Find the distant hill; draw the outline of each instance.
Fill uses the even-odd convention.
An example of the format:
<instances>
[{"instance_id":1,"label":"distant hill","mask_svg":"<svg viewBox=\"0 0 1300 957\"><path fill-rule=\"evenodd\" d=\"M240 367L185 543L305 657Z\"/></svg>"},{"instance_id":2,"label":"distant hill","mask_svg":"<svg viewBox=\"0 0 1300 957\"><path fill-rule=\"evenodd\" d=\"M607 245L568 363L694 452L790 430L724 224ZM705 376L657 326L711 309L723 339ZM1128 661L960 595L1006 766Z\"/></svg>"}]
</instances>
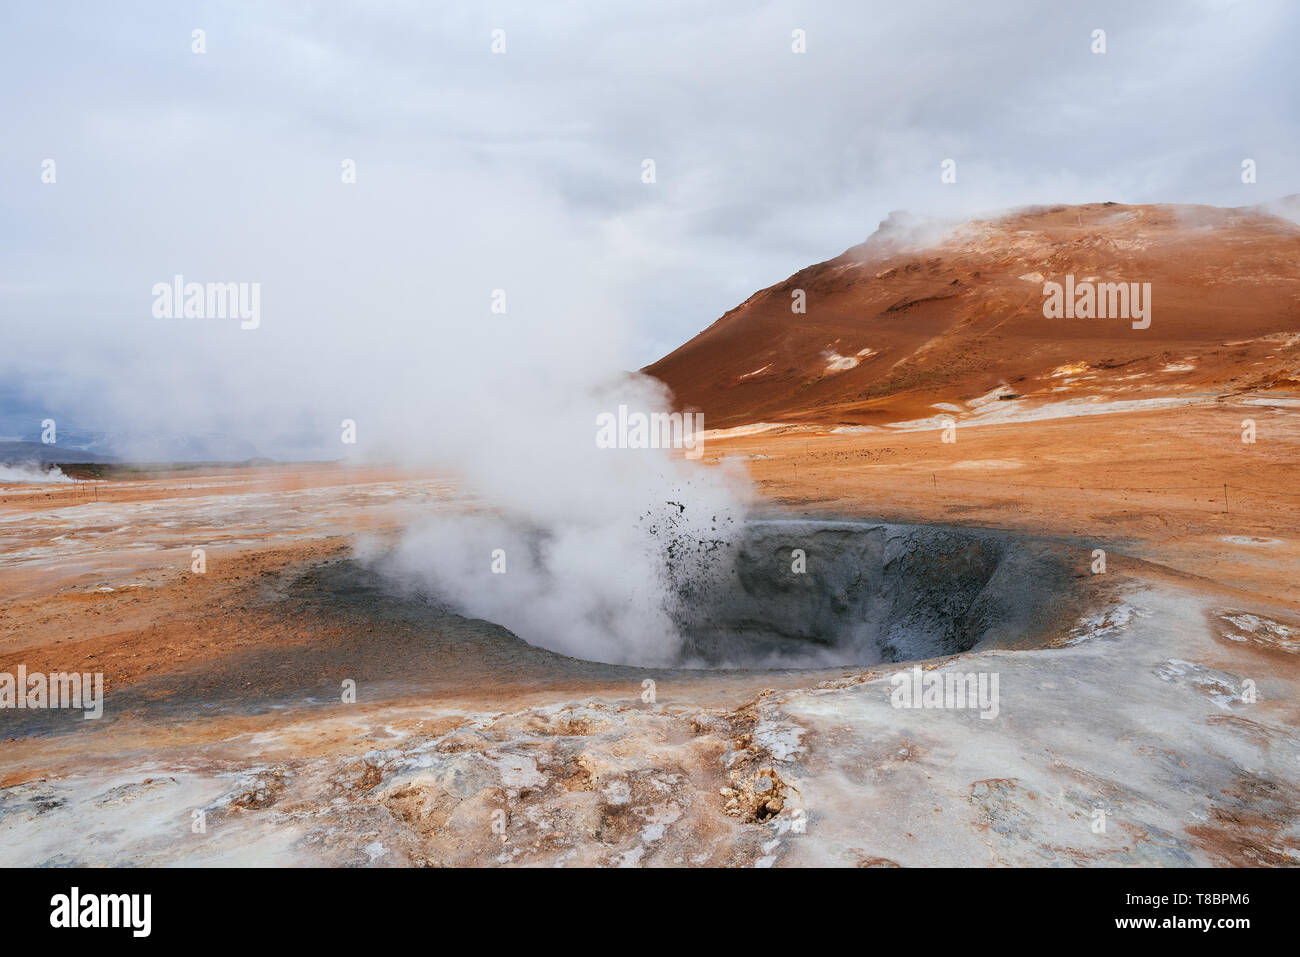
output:
<instances>
[{"instance_id":1,"label":"distant hill","mask_svg":"<svg viewBox=\"0 0 1300 957\"><path fill-rule=\"evenodd\" d=\"M252 443L220 434L178 434L157 432L102 431L60 426L57 435L57 446L41 446L46 449L55 448L61 450L52 461L69 462L105 462L124 461L145 463L210 462L241 462L260 457L260 452ZM39 445L40 431L36 430L20 437L24 445ZM69 458L68 455L99 456Z\"/></svg>"},{"instance_id":2,"label":"distant hill","mask_svg":"<svg viewBox=\"0 0 1300 957\"><path fill-rule=\"evenodd\" d=\"M100 453L79 449L28 441L0 441L0 463L11 464L32 463L42 465L65 464L114 463L121 461L117 457Z\"/></svg>"}]
</instances>

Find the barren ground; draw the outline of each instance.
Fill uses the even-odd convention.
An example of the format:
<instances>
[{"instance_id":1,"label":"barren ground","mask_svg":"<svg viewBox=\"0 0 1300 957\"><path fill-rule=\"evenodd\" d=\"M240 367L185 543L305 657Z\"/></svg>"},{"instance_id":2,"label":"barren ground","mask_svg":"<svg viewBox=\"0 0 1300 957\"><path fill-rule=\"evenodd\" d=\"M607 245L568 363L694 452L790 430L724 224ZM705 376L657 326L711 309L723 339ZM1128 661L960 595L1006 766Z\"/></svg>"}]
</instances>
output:
<instances>
[{"instance_id":1,"label":"barren ground","mask_svg":"<svg viewBox=\"0 0 1300 957\"><path fill-rule=\"evenodd\" d=\"M208 863L757 865L1294 864L1300 860L1300 747L1295 706L1300 672L1296 459L1300 409L1236 397L1147 411L958 427L956 443L943 443L937 430L775 430L708 442L706 458L743 455L768 505L791 512L995 527L1060 538L1088 576L1094 548L1107 550L1106 604L1040 650L976 650L925 666L1002 675L1000 717L987 722L971 711L908 711L890 707L890 668L744 673L664 672L582 663L530 647L494 624L438 615L381 592L349 555L356 534L393 535L416 510L466 507L453 486L435 476L323 466L180 473L128 482L0 488L0 671L102 670L108 687L103 720L55 711L0 711L0 863ZM1258 419L1258 442L1241 443L1242 417ZM194 547L207 549L207 573L190 572ZM357 704L340 702L342 680L357 681ZM644 679L656 681L656 700L642 701Z\"/></svg>"}]
</instances>

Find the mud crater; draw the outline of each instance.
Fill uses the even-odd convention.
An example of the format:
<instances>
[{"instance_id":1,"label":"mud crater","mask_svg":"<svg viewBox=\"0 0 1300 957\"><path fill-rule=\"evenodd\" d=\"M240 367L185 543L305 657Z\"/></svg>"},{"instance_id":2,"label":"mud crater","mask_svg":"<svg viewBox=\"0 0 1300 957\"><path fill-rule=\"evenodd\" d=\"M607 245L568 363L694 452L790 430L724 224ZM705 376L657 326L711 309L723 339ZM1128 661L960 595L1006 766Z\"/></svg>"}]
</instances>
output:
<instances>
[{"instance_id":1,"label":"mud crater","mask_svg":"<svg viewBox=\"0 0 1300 957\"><path fill-rule=\"evenodd\" d=\"M1076 549L993 531L844 521L760 520L747 522L744 535L707 581L687 584L675 617L684 639L682 664L689 666L735 668L861 665L914 661L990 647L1033 648L1047 644L1048 631L1076 618L1090 602Z\"/></svg>"}]
</instances>

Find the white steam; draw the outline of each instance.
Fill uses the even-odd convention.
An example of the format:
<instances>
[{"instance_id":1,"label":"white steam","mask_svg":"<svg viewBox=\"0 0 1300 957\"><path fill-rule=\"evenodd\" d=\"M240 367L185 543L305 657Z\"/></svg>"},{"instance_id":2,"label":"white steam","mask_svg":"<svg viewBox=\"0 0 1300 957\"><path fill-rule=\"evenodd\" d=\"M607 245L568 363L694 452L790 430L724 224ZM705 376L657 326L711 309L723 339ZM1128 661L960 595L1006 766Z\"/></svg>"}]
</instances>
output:
<instances>
[{"instance_id":1,"label":"white steam","mask_svg":"<svg viewBox=\"0 0 1300 957\"><path fill-rule=\"evenodd\" d=\"M0 484L62 484L73 483L75 480L67 476L56 466L45 468L33 463L22 463L18 464L0 464Z\"/></svg>"},{"instance_id":2,"label":"white steam","mask_svg":"<svg viewBox=\"0 0 1300 957\"><path fill-rule=\"evenodd\" d=\"M678 514L677 537L702 541L740 514L747 483L733 473L659 452L596 448L596 416L626 405L643 413L670 409L669 397L655 380L627 372L646 358L637 327L627 319L626 261L610 252L619 246L619 224L580 216L508 157L443 157L435 170L372 170L364 188L249 179L195 197L192 181L224 183L207 143L183 157L186 177L163 174L150 180L151 202L190 208L198 227L178 246L172 230L123 212L134 242L105 250L99 267L115 277L114 294L100 297L111 318L43 322L39 309L14 331L13 355L49 357L65 374L53 376L32 419L56 418L62 435L79 426L144 434L214 434L252 443L261 455L295 458L294 448L320 448L319 457L397 464L452 476L495 517L446 522L438 515L407 531L391 561L379 563L395 580L417 583L459 611L497 621L536 645L607 661L671 661L677 641L670 622L685 549L667 540L653 519L667 508ZM151 287L178 273L195 280L261 282L261 325L244 331L236 320L153 317ZM278 228L273 234L225 215L231 207L260 209ZM301 169L302 159L267 155L264 168ZM505 549L507 574L491 574L491 553ZM337 158L320 157L321 168L338 167ZM0 356L0 382L10 363Z\"/></svg>"},{"instance_id":3,"label":"white steam","mask_svg":"<svg viewBox=\"0 0 1300 957\"><path fill-rule=\"evenodd\" d=\"M595 443L597 411L612 411L621 402L649 411L667 407L661 385L643 376L624 378L615 388L573 395L553 406L530 404L526 423L454 463L470 488L483 496L484 507L469 513L435 513L405 533L396 551L385 555L371 542L364 551L390 579L428 595L459 613L501 624L531 643L572 656L614 663L661 665L679 662L682 640L676 624L685 603L714 572L715 557L729 552L741 529L749 481L732 468L688 461L679 450L601 449Z\"/></svg>"}]
</instances>

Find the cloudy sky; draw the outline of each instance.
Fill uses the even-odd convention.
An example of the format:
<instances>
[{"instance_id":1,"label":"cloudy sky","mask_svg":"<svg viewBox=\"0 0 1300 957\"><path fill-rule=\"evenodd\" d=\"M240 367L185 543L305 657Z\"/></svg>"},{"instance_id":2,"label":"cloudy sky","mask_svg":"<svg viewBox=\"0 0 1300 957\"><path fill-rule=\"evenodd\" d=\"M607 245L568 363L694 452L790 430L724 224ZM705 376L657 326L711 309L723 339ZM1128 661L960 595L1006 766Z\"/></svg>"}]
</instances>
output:
<instances>
[{"instance_id":1,"label":"cloudy sky","mask_svg":"<svg viewBox=\"0 0 1300 957\"><path fill-rule=\"evenodd\" d=\"M892 209L952 216L1035 202L1178 202L1245 205L1300 191L1299 5L1289 2L1009 2L535 2L330 4L12 3L0 7L0 438L40 411L86 427L231 428L265 443L361 408L380 418L417 403L405 426L524 379L572 387L591 369L638 368L670 350L756 290L863 240ZM178 274L189 280L261 283L261 326L253 331L224 320L157 319L151 287ZM1258 183L1241 183L1242 159L1257 161ZM956 160L957 183L940 182L942 160ZM490 312L494 289L506 290L506 315ZM792 52L792 31L805 30L806 53ZM1105 29L1105 54L1092 53L1095 29ZM655 183L642 182L643 160L655 161ZM355 162L356 183L343 183L344 161ZM493 30L504 31L504 53L493 52Z\"/></svg>"}]
</instances>

